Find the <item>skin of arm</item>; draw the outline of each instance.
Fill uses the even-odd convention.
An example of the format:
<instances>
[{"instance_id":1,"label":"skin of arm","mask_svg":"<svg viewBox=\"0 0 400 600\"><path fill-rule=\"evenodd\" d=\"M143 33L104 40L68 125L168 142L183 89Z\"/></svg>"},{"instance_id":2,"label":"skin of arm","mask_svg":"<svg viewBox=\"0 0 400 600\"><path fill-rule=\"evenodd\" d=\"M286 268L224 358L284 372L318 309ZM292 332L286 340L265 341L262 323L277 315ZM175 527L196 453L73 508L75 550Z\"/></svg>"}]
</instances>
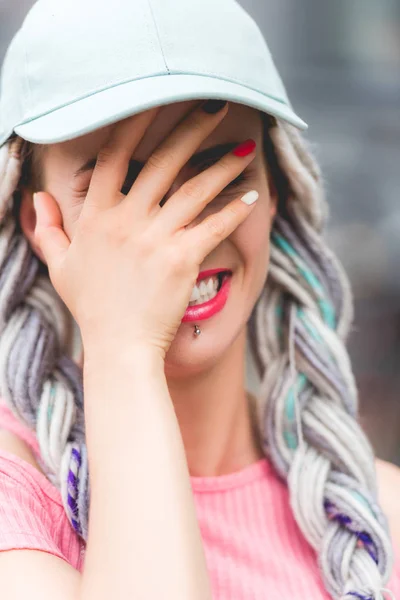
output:
<instances>
[{"instance_id":1,"label":"skin of arm","mask_svg":"<svg viewBox=\"0 0 400 600\"><path fill-rule=\"evenodd\" d=\"M398 555L400 553L400 512L398 499L400 491L400 468L395 465L377 458L376 463L379 496L379 500L388 519L393 544Z\"/></svg>"},{"instance_id":2,"label":"skin of arm","mask_svg":"<svg viewBox=\"0 0 400 600\"><path fill-rule=\"evenodd\" d=\"M180 431L164 375L164 363L159 355L145 349L122 351L121 347L113 349L106 354L96 351L85 353L84 378L86 435L91 475L91 507L89 515L89 533L84 566L82 575L66 562L45 552L13 550L0 553L0 573L2 594L9 600L31 599L88 600L116 599L121 600L212 600L200 532L198 527L186 459ZM28 449L22 450L14 440L1 439L1 447L32 463Z\"/></svg>"},{"instance_id":3,"label":"skin of arm","mask_svg":"<svg viewBox=\"0 0 400 600\"><path fill-rule=\"evenodd\" d=\"M211 600L210 586L200 532L198 526L183 442L164 374L164 362L158 354L149 349L140 348L123 351L109 348L107 352L96 349L85 350L84 381L86 433L91 479L91 503L87 549L79 596L80 600L105 600L111 598L138 600L153 600L161 598L171 600Z\"/></svg>"},{"instance_id":4,"label":"skin of arm","mask_svg":"<svg viewBox=\"0 0 400 600\"><path fill-rule=\"evenodd\" d=\"M192 184L179 187L168 199L167 206L160 210L160 199L170 192L178 172L222 121L229 109L227 105L220 112L210 114L197 106L153 152L127 194L122 194L120 184L126 179L128 162L158 111L146 111L116 124L96 153L97 158L89 186L84 192L78 224L71 238L67 235L59 205L49 192L38 192L30 201L34 209L29 220L31 235L49 269L51 282L79 325L84 349L84 408L90 477L89 531L83 573L77 575L53 556L32 558L44 568L36 573L31 569L33 584L43 600L54 597L58 572L71 575L70 584L57 591L57 598L80 600L160 600L211 600L210 582L193 497L185 448L167 381L165 356L175 338L201 266L208 255L249 216L255 205L242 202L241 194L215 211L193 228L186 228L256 156L255 146L243 156L230 151L216 164L195 176ZM3 562L2 575L13 564L14 573L24 572L25 551L18 551ZM27 586L20 577L21 587L13 596L18 600L31 593L31 580ZM174 148L174 170L171 165L171 144Z\"/></svg>"}]
</instances>

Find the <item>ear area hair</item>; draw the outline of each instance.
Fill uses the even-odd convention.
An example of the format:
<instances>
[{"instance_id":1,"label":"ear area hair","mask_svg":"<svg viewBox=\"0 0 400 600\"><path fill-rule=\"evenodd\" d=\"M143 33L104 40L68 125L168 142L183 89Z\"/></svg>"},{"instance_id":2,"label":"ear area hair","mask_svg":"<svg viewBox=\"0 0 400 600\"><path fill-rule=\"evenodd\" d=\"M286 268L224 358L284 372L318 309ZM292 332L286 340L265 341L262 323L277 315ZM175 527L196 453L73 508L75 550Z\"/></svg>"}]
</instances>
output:
<instances>
[{"instance_id":1,"label":"ear area hair","mask_svg":"<svg viewBox=\"0 0 400 600\"><path fill-rule=\"evenodd\" d=\"M29 187L34 191L38 190L43 186L41 168L42 160L45 150L45 145L32 143L24 140L21 149L21 175L18 187L23 186Z\"/></svg>"},{"instance_id":2,"label":"ear area hair","mask_svg":"<svg viewBox=\"0 0 400 600\"><path fill-rule=\"evenodd\" d=\"M45 149L45 145L34 144L23 139L20 151L21 173L17 186L13 194L14 198L12 206L12 213L17 223L20 224L20 213L23 196L24 187L32 193L35 191L40 190L43 186L41 167L42 163L42 159ZM15 133L10 138L10 140L19 138Z\"/></svg>"},{"instance_id":3,"label":"ear area hair","mask_svg":"<svg viewBox=\"0 0 400 600\"><path fill-rule=\"evenodd\" d=\"M288 179L283 170L280 166L275 146L270 135L271 130L278 127L277 119L271 115L260 111L263 128L263 148L271 197L276 199L276 213L286 214L286 204L290 186Z\"/></svg>"}]
</instances>

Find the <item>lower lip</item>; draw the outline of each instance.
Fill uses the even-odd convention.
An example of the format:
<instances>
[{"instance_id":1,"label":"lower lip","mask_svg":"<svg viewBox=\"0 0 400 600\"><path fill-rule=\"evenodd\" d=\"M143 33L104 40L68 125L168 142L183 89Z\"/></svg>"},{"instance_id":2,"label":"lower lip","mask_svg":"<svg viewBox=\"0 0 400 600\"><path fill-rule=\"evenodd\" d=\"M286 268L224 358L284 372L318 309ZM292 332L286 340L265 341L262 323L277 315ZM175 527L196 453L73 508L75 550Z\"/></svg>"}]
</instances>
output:
<instances>
[{"instance_id":1,"label":"lower lip","mask_svg":"<svg viewBox=\"0 0 400 600\"><path fill-rule=\"evenodd\" d=\"M216 296L210 300L202 304L187 307L182 322L188 322L202 320L209 318L222 310L226 303L230 289L231 279L231 275L224 278L221 288Z\"/></svg>"}]
</instances>

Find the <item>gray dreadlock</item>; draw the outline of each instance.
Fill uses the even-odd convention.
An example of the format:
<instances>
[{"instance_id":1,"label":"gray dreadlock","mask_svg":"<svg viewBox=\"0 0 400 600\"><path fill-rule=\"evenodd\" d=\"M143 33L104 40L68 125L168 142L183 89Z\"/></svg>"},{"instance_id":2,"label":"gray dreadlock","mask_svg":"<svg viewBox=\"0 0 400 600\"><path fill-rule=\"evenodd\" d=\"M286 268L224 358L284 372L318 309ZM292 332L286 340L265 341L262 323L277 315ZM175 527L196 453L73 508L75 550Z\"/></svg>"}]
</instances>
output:
<instances>
[{"instance_id":1,"label":"gray dreadlock","mask_svg":"<svg viewBox=\"0 0 400 600\"><path fill-rule=\"evenodd\" d=\"M303 139L293 126L275 120L268 133L281 183L280 205L271 235L271 255L269 275L248 323L249 340L261 382L256 406L257 424L264 449L279 475L287 483L294 516L305 537L317 552L325 586L333 598L344 600L377 600L382 598L391 572L393 557L387 522L378 505L373 451L357 422L357 393L348 355L344 345L352 317L351 292L342 268L320 237L328 214L320 171ZM23 162L21 155L24 141L14 136L0 150L0 392L14 414L36 433L41 452L42 467L51 482L60 490L68 519L79 536L87 541L90 486L85 438L82 371L75 361L70 337L71 317L52 286L48 276L20 229L15 205Z\"/></svg>"}]
</instances>

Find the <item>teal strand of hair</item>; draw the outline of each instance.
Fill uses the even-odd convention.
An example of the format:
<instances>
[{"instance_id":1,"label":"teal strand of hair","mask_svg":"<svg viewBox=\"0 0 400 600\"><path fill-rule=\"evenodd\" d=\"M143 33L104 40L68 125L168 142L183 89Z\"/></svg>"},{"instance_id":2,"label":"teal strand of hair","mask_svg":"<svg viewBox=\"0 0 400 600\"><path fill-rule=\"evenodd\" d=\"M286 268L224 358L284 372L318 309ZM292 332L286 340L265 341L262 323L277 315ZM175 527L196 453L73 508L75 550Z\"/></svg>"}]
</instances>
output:
<instances>
[{"instance_id":1,"label":"teal strand of hair","mask_svg":"<svg viewBox=\"0 0 400 600\"><path fill-rule=\"evenodd\" d=\"M300 393L304 390L308 380L304 373L300 372L297 377L295 383L290 387L285 400L285 416L291 427L292 428L296 420L296 399ZM291 429L287 428L283 433L285 441L289 449L296 450L298 446L297 430L295 435Z\"/></svg>"},{"instance_id":2,"label":"teal strand of hair","mask_svg":"<svg viewBox=\"0 0 400 600\"><path fill-rule=\"evenodd\" d=\"M271 238L278 248L291 258L299 273L315 293L317 298L316 298L323 320L331 329L335 329L336 325L336 318L334 309L331 303L326 299L324 289L319 281L312 271L308 269L303 265L300 257L298 254L288 241L275 231L272 231Z\"/></svg>"}]
</instances>

